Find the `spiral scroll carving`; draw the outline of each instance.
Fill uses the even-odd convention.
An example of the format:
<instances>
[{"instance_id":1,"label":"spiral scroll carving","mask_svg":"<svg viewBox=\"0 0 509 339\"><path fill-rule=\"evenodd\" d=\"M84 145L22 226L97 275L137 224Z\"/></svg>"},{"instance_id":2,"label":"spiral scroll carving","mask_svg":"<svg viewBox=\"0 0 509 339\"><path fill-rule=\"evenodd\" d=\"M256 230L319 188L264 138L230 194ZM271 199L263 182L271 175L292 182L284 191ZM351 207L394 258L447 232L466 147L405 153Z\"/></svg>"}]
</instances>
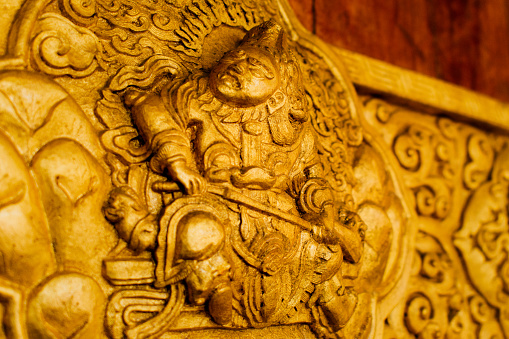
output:
<instances>
[{"instance_id":1,"label":"spiral scroll carving","mask_svg":"<svg viewBox=\"0 0 509 339\"><path fill-rule=\"evenodd\" d=\"M93 73L99 65L95 57L100 51L100 46L97 38L90 30L76 26L68 20L56 14L52 14L48 13L43 15L39 20L37 29L38 33L32 43L32 56L36 66L42 71L51 75L70 75L74 77L85 77Z\"/></svg>"}]
</instances>

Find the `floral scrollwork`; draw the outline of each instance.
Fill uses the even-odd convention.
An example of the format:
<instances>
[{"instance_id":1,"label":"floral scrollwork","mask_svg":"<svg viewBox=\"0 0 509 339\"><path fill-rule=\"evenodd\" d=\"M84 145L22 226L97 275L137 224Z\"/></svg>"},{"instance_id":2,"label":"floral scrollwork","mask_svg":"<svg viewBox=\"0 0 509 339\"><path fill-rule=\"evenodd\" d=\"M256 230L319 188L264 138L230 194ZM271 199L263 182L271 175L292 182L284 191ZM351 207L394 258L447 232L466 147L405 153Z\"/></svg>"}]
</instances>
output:
<instances>
[{"instance_id":1,"label":"floral scrollwork","mask_svg":"<svg viewBox=\"0 0 509 339\"><path fill-rule=\"evenodd\" d=\"M376 103L375 114L379 122L383 123L387 123L390 119L399 109L390 107L389 106L382 103Z\"/></svg>"},{"instance_id":2,"label":"floral scrollwork","mask_svg":"<svg viewBox=\"0 0 509 339\"><path fill-rule=\"evenodd\" d=\"M458 137L458 124L451 120L447 118L443 117L439 117L436 122L436 124L442 135L446 138L450 140L452 140Z\"/></svg>"},{"instance_id":3,"label":"floral scrollwork","mask_svg":"<svg viewBox=\"0 0 509 339\"><path fill-rule=\"evenodd\" d=\"M419 215L442 220L448 216L452 207L452 199L453 187L451 183L455 174L452 164L454 147L450 141L435 131L434 127L426 125L412 125L404 127L403 132L395 137L393 143L393 152L402 168L408 171L407 185L411 188L415 197L415 208Z\"/></svg>"},{"instance_id":4,"label":"floral scrollwork","mask_svg":"<svg viewBox=\"0 0 509 339\"><path fill-rule=\"evenodd\" d=\"M430 140L431 132L428 130L419 126L410 126L405 132L396 138L393 147L396 157L403 168L414 172L419 170L421 166L423 157L427 155L425 153L430 146Z\"/></svg>"},{"instance_id":5,"label":"floral scrollwork","mask_svg":"<svg viewBox=\"0 0 509 339\"><path fill-rule=\"evenodd\" d=\"M62 6L67 14L75 21L82 24L89 24L93 23L95 19L94 16L96 13L96 0L61 0Z\"/></svg>"},{"instance_id":6,"label":"floral scrollwork","mask_svg":"<svg viewBox=\"0 0 509 339\"><path fill-rule=\"evenodd\" d=\"M481 296L475 295L469 299L469 304L471 315L473 319L479 326L477 333L477 338L484 339L500 339L504 338L500 326L496 320L494 316L494 311L486 302Z\"/></svg>"},{"instance_id":7,"label":"floral scrollwork","mask_svg":"<svg viewBox=\"0 0 509 339\"><path fill-rule=\"evenodd\" d=\"M405 323L410 332L414 334L417 334L422 332L430 322L433 317L433 310L431 302L427 297L421 294L416 294L407 302Z\"/></svg>"},{"instance_id":8,"label":"floral scrollwork","mask_svg":"<svg viewBox=\"0 0 509 339\"><path fill-rule=\"evenodd\" d=\"M468 163L465 167L464 174L464 180L465 186L469 189L476 189L480 184L486 180L493 163L494 155L494 151L487 136L480 133L471 135L468 140L467 150L470 161Z\"/></svg>"},{"instance_id":9,"label":"floral scrollwork","mask_svg":"<svg viewBox=\"0 0 509 339\"><path fill-rule=\"evenodd\" d=\"M508 286L509 250L507 246L509 239L507 207L509 203L508 195L509 189L509 184L507 180L507 170L509 162L509 152L506 148L498 154L491 173L481 174L485 176L491 174L491 180L478 185L464 211L462 227L454 234L454 243L459 250L461 254L472 282L489 304L497 309L498 319L506 336L509 334L509 316L508 312L509 290ZM476 319L480 324L484 324L483 309L485 301L479 298L474 300L473 309L478 311L472 313L478 315ZM478 155L480 150L479 145L481 139L477 139L472 147ZM473 161L470 165L479 167Z\"/></svg>"},{"instance_id":10,"label":"floral scrollwork","mask_svg":"<svg viewBox=\"0 0 509 339\"><path fill-rule=\"evenodd\" d=\"M387 320L388 327L387 332L393 331L396 338L405 338L409 337L423 339L455 339L472 338L468 335L472 330L472 325L469 315L469 306L461 284L457 282L458 278L451 269L452 262L450 257L436 238L421 231L417 236L416 250L410 279L405 297L406 303L396 307ZM391 335L386 338L393 338Z\"/></svg>"},{"instance_id":11,"label":"floral scrollwork","mask_svg":"<svg viewBox=\"0 0 509 339\"><path fill-rule=\"evenodd\" d=\"M424 216L431 216L438 219L444 219L449 213L451 206L450 207L451 194L448 187L439 179L428 179L425 185L417 187L414 189L417 211Z\"/></svg>"}]
</instances>

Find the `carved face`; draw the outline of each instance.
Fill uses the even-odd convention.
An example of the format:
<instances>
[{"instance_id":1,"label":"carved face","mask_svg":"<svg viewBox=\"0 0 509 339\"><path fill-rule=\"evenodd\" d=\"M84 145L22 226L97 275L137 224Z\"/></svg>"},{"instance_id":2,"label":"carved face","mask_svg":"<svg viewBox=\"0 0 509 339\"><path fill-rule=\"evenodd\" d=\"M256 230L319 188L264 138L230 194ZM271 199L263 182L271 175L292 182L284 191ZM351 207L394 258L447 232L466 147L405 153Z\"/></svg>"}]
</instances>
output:
<instances>
[{"instance_id":1,"label":"carved face","mask_svg":"<svg viewBox=\"0 0 509 339\"><path fill-rule=\"evenodd\" d=\"M211 73L210 78L210 84L213 94L221 101L244 107L253 106L260 104L267 100L276 90L279 86L280 78L274 58L266 52L257 48L249 47L247 48L240 48L226 54L214 68Z\"/></svg>"}]
</instances>

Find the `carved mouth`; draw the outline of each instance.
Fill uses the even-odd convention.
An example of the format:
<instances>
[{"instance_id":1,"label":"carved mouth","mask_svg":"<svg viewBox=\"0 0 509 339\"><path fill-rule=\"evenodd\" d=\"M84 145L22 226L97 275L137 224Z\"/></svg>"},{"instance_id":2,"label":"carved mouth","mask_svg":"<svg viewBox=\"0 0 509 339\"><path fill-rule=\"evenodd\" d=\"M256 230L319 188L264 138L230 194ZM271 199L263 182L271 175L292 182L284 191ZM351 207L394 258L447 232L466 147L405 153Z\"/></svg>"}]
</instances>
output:
<instances>
[{"instance_id":1,"label":"carved mouth","mask_svg":"<svg viewBox=\"0 0 509 339\"><path fill-rule=\"evenodd\" d=\"M239 74L232 70L228 69L227 70L219 75L219 79L227 86L236 89L241 89L241 84L239 78Z\"/></svg>"}]
</instances>

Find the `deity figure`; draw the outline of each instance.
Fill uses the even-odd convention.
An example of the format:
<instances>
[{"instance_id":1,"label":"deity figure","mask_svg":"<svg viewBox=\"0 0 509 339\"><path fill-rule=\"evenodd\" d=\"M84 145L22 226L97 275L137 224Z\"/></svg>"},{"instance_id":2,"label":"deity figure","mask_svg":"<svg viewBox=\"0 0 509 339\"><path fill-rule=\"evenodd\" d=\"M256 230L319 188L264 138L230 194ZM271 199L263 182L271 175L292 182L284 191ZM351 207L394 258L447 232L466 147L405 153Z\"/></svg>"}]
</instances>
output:
<instances>
[{"instance_id":1,"label":"deity figure","mask_svg":"<svg viewBox=\"0 0 509 339\"><path fill-rule=\"evenodd\" d=\"M296 52L280 26L272 20L250 30L235 49L226 53L210 71L196 70L183 79L175 79L156 92L127 91L124 98L131 111L134 124L153 154L150 163L151 170L169 178L153 188L160 191L181 191L185 194L177 197L167 208L159 222L135 203L136 197L125 188L113 192L105 210L107 217L115 223L120 236L136 250L155 250L157 259L156 286L162 287L181 281L186 283L190 303L197 305L207 304L210 315L220 325L259 327L287 323L298 316L304 307L310 316L312 308L325 315L329 326L336 332L348 321L356 305L356 294L343 286L341 269L343 260L358 262L362 254L362 221L355 213L347 211L335 202L318 154L316 134L309 120L311 107L304 90L302 76Z\"/></svg>"}]
</instances>

